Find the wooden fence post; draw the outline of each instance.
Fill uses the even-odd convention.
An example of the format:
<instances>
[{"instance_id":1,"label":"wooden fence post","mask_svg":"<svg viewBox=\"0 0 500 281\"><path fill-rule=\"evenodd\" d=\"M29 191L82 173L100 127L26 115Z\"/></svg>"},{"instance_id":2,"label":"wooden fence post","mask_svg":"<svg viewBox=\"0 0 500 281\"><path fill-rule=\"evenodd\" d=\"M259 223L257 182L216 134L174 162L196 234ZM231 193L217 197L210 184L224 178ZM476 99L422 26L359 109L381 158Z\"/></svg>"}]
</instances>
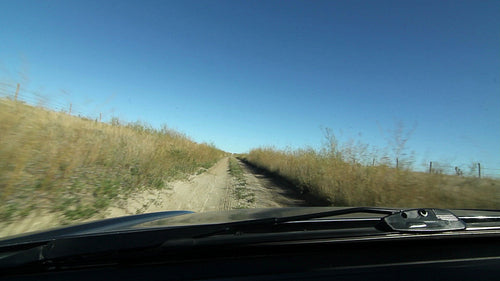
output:
<instances>
[{"instance_id":1,"label":"wooden fence post","mask_svg":"<svg viewBox=\"0 0 500 281\"><path fill-rule=\"evenodd\" d=\"M481 168L480 163L476 164L478 165L478 177L481 178Z\"/></svg>"},{"instance_id":2,"label":"wooden fence post","mask_svg":"<svg viewBox=\"0 0 500 281\"><path fill-rule=\"evenodd\" d=\"M20 85L18 82L17 85L15 95L15 100L16 102L18 98L19 88L20 90Z\"/></svg>"},{"instance_id":3,"label":"wooden fence post","mask_svg":"<svg viewBox=\"0 0 500 281\"><path fill-rule=\"evenodd\" d=\"M399 167L399 161L397 157L396 159L396 169L400 168Z\"/></svg>"},{"instance_id":4,"label":"wooden fence post","mask_svg":"<svg viewBox=\"0 0 500 281\"><path fill-rule=\"evenodd\" d=\"M429 172L430 173L432 173L432 161L430 161Z\"/></svg>"}]
</instances>

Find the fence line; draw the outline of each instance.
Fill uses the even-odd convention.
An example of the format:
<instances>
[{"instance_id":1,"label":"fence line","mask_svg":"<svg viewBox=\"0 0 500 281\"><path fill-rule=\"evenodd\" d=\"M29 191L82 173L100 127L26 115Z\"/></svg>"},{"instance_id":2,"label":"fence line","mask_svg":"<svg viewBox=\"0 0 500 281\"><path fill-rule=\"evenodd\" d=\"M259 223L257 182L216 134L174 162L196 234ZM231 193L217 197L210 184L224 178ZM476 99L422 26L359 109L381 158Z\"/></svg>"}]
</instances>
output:
<instances>
[{"instance_id":1,"label":"fence line","mask_svg":"<svg viewBox=\"0 0 500 281\"><path fill-rule=\"evenodd\" d=\"M439 162L430 161L426 169L427 173L447 174L461 176L467 175L472 176L476 176L479 178L485 177L500 178L500 168L493 168L485 167L479 162L474 162L469 164L453 165L440 164ZM401 168L402 161L398 158L394 159L395 168L397 169ZM372 157L371 166L376 166L376 159ZM446 172L445 170L446 168L451 169ZM471 169L468 171L464 170L467 168ZM419 171L417 169L413 171ZM388 163L387 161L383 163ZM485 171L490 171L486 173ZM388 158L384 158L387 160Z\"/></svg>"},{"instance_id":2,"label":"fence line","mask_svg":"<svg viewBox=\"0 0 500 281\"><path fill-rule=\"evenodd\" d=\"M73 107L73 103L68 101L64 101L59 98L55 97L46 98L39 92L31 90L24 89L20 84L11 84L3 82L0 82L0 97L7 97L12 99L16 101L26 102L28 104L35 106L41 106L48 109L56 111L61 111L66 113L70 115L88 118L96 120L102 121L103 116L102 112L97 113L98 117L89 117L85 112L78 110Z\"/></svg>"},{"instance_id":3,"label":"fence line","mask_svg":"<svg viewBox=\"0 0 500 281\"><path fill-rule=\"evenodd\" d=\"M40 92L36 91L23 89L19 83L15 84L0 82L0 96L10 97L17 101L27 102L28 104L35 105L40 105L49 109L62 111L68 114L87 118L83 112L75 110L71 102L66 101L56 100L52 96L50 101L44 97ZM429 165L428 173L444 173L443 168L455 169L454 174L459 175L463 175L463 170L461 170L459 166L445 165L430 160ZM474 163L474 167L468 166L471 168L471 172L475 172L473 169L477 167L477 177L485 176L484 171L494 171L499 173L489 174L486 176L500 177L500 168L487 168L481 165L481 163ZM395 158L395 166L397 170L401 167L399 158ZM102 113L100 112L96 118L89 118L97 121L102 122ZM375 157L372 160L372 166L375 166L376 162Z\"/></svg>"},{"instance_id":4,"label":"fence line","mask_svg":"<svg viewBox=\"0 0 500 281\"><path fill-rule=\"evenodd\" d=\"M446 165L440 164L436 162L430 161L429 166L428 173L444 173L444 168L453 169L451 173L447 174L453 174L461 176L466 173L461 167L468 166L466 167L470 169L469 174L473 175L473 174L477 173L477 177L480 178L485 176L490 177L495 177L500 178L500 168L494 168L484 167L480 162L472 163L468 165L456 165L454 166L450 165ZM485 173L485 171L490 171L490 173Z\"/></svg>"}]
</instances>

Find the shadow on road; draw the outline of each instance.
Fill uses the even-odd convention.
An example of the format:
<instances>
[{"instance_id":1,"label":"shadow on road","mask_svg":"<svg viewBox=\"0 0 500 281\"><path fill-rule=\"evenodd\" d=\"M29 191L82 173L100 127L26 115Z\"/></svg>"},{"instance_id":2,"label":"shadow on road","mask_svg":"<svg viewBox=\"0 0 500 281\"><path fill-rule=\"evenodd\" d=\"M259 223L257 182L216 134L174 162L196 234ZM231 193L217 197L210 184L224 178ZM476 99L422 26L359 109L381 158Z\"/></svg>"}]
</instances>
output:
<instances>
[{"instance_id":1,"label":"shadow on road","mask_svg":"<svg viewBox=\"0 0 500 281\"><path fill-rule=\"evenodd\" d=\"M248 172L253 174L261 183L264 188L272 188L276 192L277 192L284 197L289 199L295 202L297 207L312 206L331 206L330 202L323 198L319 198L309 193L307 189L299 187L295 184L287 179L275 173L272 173L253 164L243 159L238 159L243 165L243 166ZM277 197L276 202L285 205L290 202L279 202L284 201Z\"/></svg>"}]
</instances>

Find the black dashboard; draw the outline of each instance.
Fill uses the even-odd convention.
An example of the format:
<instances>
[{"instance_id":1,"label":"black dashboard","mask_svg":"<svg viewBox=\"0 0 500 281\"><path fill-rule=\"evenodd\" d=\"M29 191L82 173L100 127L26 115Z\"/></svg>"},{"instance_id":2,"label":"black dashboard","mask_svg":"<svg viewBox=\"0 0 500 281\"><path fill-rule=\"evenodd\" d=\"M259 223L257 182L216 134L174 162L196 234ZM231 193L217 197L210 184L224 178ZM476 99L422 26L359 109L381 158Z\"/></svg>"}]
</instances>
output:
<instances>
[{"instance_id":1,"label":"black dashboard","mask_svg":"<svg viewBox=\"0 0 500 281\"><path fill-rule=\"evenodd\" d=\"M479 233L431 235L424 236L406 235L395 235L382 238L378 236L370 237L342 239L310 239L238 244L220 244L167 248L157 255L152 256L144 252L115 261L106 263L106 259L99 259L81 264L76 260L71 264L54 264L43 271L33 272L21 272L2 276L7 280L499 280L500 272L500 233L494 231L488 232Z\"/></svg>"}]
</instances>

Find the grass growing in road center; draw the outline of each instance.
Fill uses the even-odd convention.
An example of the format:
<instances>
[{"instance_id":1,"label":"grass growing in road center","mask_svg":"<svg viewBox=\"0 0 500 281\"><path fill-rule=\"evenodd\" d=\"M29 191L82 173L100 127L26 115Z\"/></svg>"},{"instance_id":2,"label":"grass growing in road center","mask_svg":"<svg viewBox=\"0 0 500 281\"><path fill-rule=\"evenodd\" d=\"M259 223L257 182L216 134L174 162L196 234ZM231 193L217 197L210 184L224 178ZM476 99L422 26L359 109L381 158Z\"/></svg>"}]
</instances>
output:
<instances>
[{"instance_id":1,"label":"grass growing in road center","mask_svg":"<svg viewBox=\"0 0 500 281\"><path fill-rule=\"evenodd\" d=\"M242 168L238 161L234 158L230 158L229 163L229 174L233 177L235 184L234 193L238 202L237 208L249 208L255 201L255 194L248 189L246 179Z\"/></svg>"}]
</instances>

